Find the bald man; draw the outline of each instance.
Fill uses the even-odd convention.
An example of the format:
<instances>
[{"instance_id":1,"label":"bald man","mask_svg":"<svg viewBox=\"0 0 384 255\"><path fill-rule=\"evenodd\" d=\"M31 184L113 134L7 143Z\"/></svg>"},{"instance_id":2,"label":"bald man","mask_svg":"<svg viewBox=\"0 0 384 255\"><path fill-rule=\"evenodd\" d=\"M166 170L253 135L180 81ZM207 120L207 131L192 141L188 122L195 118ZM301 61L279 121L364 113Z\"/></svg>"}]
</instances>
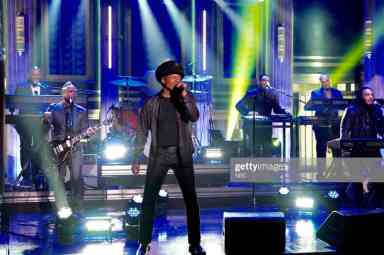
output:
<instances>
[{"instance_id":1,"label":"bald man","mask_svg":"<svg viewBox=\"0 0 384 255\"><path fill-rule=\"evenodd\" d=\"M315 112L315 116L316 116L323 121L318 124L313 124L313 130L315 134L316 142L316 149L317 157L323 158L327 156L326 155L327 142L338 137L339 133L340 126L338 123L334 123L333 119L334 120L338 118L338 110L324 107L324 108ZM330 77L326 74L320 74L319 80L322 88L312 91L310 99L313 100L341 99L343 99L342 93L338 90L332 87Z\"/></svg>"}]
</instances>

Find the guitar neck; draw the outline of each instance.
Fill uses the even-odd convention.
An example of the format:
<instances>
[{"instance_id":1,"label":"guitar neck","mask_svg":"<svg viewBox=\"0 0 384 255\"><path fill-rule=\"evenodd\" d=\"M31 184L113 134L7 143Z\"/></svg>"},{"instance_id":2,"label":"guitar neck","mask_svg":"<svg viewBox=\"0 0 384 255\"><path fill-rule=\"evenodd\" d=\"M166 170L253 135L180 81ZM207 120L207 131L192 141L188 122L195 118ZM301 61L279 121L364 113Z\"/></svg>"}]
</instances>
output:
<instances>
[{"instance_id":1,"label":"guitar neck","mask_svg":"<svg viewBox=\"0 0 384 255\"><path fill-rule=\"evenodd\" d=\"M71 143L74 144L78 143L81 140L88 136L87 132L84 132L76 136L71 139ZM93 129L97 130L96 131L100 129L100 128L104 126L104 124L98 124L100 125L93 126Z\"/></svg>"}]
</instances>

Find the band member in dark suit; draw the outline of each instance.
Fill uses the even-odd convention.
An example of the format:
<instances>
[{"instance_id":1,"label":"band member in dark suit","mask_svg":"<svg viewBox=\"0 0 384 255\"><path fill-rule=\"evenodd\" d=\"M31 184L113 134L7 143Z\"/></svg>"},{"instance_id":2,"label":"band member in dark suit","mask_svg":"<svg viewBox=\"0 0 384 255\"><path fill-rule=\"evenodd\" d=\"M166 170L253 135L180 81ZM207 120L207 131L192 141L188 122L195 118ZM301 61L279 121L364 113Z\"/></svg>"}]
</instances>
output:
<instances>
[{"instance_id":1,"label":"band member in dark suit","mask_svg":"<svg viewBox=\"0 0 384 255\"><path fill-rule=\"evenodd\" d=\"M270 77L264 74L259 76L259 84L255 87L251 87L243 98L236 105L237 110L243 115L247 115L256 110L256 115L270 117L273 109L274 114L289 114L286 110L281 107L278 97L274 90L269 86ZM264 123L261 127L256 124L255 133L255 138L256 150L253 156L272 156L272 122L271 125L266 127ZM252 121L244 121L243 128L246 156L250 155L252 151L253 141L253 125Z\"/></svg>"},{"instance_id":2,"label":"band member in dark suit","mask_svg":"<svg viewBox=\"0 0 384 255\"><path fill-rule=\"evenodd\" d=\"M316 142L316 149L317 157L323 158L326 157L327 142L338 137L340 128L339 123L334 121L338 119L338 110L325 107L315 112L315 116L321 119L320 124L313 124L313 130L315 134ZM313 100L339 99L343 99L342 93L338 90L331 87L331 82L329 76L325 74L321 74L319 78L321 84L321 88L316 90L312 91L310 99Z\"/></svg>"},{"instance_id":3,"label":"band member in dark suit","mask_svg":"<svg viewBox=\"0 0 384 255\"><path fill-rule=\"evenodd\" d=\"M63 99L59 103L51 104L44 114L44 124L50 129L51 137L51 141L53 144L63 142L66 138L75 136L85 132L90 136L95 133L95 129L88 127L88 114L86 109L75 103L76 98L77 88L70 82L66 82L62 88L63 94ZM68 156L63 162L59 162L57 166L59 174L63 183L64 183L68 167L70 176L70 185L72 205L75 210L80 208L82 204L83 193L81 176L82 148L81 144L79 143L74 146Z\"/></svg>"},{"instance_id":4,"label":"band member in dark suit","mask_svg":"<svg viewBox=\"0 0 384 255\"><path fill-rule=\"evenodd\" d=\"M380 105L376 104L372 88L368 87L362 87L357 91L355 103L346 109L341 124L341 139L377 139L384 136L384 119L383 110ZM359 183L354 183L350 184L347 190L347 193L352 200L359 206L374 208L383 206L384 190L383 184L373 183L368 184L368 180L364 180L362 185ZM379 149L372 151L365 148L354 148L351 153L351 157L382 157Z\"/></svg>"},{"instance_id":5,"label":"band member in dark suit","mask_svg":"<svg viewBox=\"0 0 384 255\"><path fill-rule=\"evenodd\" d=\"M190 123L198 120L199 114L193 95L186 90L186 85L181 82L184 75L183 68L174 61L171 60L161 63L156 70L156 77L158 81L162 86L162 90L156 95L150 98L145 104L140 113L135 150L135 159L143 152L149 131L151 134L151 141L148 166L144 190L144 195L142 207L142 214L140 224L140 246L137 251L136 255L141 255L148 254L149 247L152 237L156 199L164 179L169 169L172 168L180 186L184 198L186 209L188 230L189 252L193 255L205 255L206 253L200 245L200 220L199 209L195 185L195 180L192 155L194 151L190 128ZM139 165L135 163L132 169L134 174L139 174Z\"/></svg>"},{"instance_id":6,"label":"band member in dark suit","mask_svg":"<svg viewBox=\"0 0 384 255\"><path fill-rule=\"evenodd\" d=\"M23 116L22 118L18 118L15 124L15 128L20 137L20 161L22 169L19 177L23 176L23 185L36 184L35 178L38 170L41 166L36 154L40 147L40 142L42 141L41 124L40 118ZM40 69L38 67L34 67L31 72L30 79L25 83L18 85L15 91L15 95L22 96L38 96L45 92L45 86L42 85L40 81L41 77ZM20 115L32 114L36 113L36 109L29 109L22 108L19 112Z\"/></svg>"},{"instance_id":7,"label":"band member in dark suit","mask_svg":"<svg viewBox=\"0 0 384 255\"><path fill-rule=\"evenodd\" d=\"M41 74L40 70L36 65L31 71L31 75L29 80L25 83L19 84L16 89L15 92L16 95L29 96L36 96L46 94L46 92L47 86L43 84L40 80L41 78Z\"/></svg>"}]
</instances>

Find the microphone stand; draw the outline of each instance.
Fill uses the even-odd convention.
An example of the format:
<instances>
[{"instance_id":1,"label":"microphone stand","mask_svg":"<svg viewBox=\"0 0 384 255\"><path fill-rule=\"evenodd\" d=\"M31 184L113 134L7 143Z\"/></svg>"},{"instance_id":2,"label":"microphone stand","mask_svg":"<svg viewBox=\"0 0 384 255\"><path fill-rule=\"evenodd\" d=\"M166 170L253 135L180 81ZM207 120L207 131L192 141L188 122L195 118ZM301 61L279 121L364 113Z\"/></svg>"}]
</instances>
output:
<instances>
[{"instance_id":1,"label":"microphone stand","mask_svg":"<svg viewBox=\"0 0 384 255\"><path fill-rule=\"evenodd\" d=\"M268 86L268 88L277 92L285 96L290 98L295 99L294 96L287 93L280 89L275 88L270 86ZM306 101L302 100L299 98L297 98L298 102L305 104L307 103Z\"/></svg>"},{"instance_id":2,"label":"microphone stand","mask_svg":"<svg viewBox=\"0 0 384 255\"><path fill-rule=\"evenodd\" d=\"M255 154L256 146L256 96L254 96L253 98L253 102L252 124L252 158L254 158L256 153ZM254 182L252 184L252 205L255 210L256 208L256 186Z\"/></svg>"}]
</instances>

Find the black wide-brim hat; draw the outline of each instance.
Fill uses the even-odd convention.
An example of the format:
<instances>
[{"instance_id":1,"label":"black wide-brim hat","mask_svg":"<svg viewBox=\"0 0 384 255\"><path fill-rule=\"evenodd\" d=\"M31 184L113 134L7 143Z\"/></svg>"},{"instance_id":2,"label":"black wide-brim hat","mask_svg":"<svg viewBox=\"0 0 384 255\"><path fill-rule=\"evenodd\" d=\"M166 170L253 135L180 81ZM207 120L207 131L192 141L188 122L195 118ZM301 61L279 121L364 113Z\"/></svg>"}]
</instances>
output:
<instances>
[{"instance_id":1,"label":"black wide-brim hat","mask_svg":"<svg viewBox=\"0 0 384 255\"><path fill-rule=\"evenodd\" d=\"M182 79L184 76L184 72L183 68L180 64L173 60L168 60L164 62L163 62L156 68L155 75L158 82L161 83L161 79L166 76L173 74L179 74L181 77Z\"/></svg>"}]
</instances>

